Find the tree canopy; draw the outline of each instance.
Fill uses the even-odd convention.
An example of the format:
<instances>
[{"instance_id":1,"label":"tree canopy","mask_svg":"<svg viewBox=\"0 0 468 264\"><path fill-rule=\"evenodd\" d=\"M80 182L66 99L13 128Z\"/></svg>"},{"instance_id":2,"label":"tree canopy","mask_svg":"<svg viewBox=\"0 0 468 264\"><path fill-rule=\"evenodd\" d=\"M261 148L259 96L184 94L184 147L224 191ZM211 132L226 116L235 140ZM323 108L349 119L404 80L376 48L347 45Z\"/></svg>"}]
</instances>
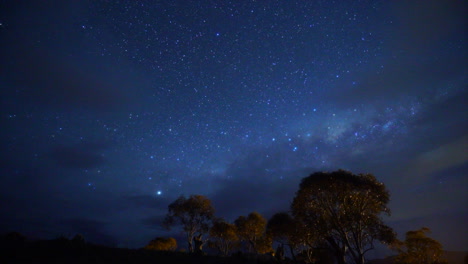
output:
<instances>
[{"instance_id":1,"label":"tree canopy","mask_svg":"<svg viewBox=\"0 0 468 264\"><path fill-rule=\"evenodd\" d=\"M294 232L294 219L288 213L283 212L277 213L272 216L268 221L267 226L267 233L277 242L283 244L289 244Z\"/></svg>"},{"instance_id":2,"label":"tree canopy","mask_svg":"<svg viewBox=\"0 0 468 264\"><path fill-rule=\"evenodd\" d=\"M267 221L262 215L257 212L251 212L247 217L243 216L238 217L235 221L235 224L237 228L237 233L241 240L247 243L249 251L257 253L264 253L272 251L271 244L271 240L266 234L266 227Z\"/></svg>"},{"instance_id":3,"label":"tree canopy","mask_svg":"<svg viewBox=\"0 0 468 264\"><path fill-rule=\"evenodd\" d=\"M209 246L218 250L219 253L224 256L228 256L234 248L238 247L239 238L237 234L235 225L227 222L222 219L217 219L213 224L209 232L210 237Z\"/></svg>"},{"instance_id":4,"label":"tree canopy","mask_svg":"<svg viewBox=\"0 0 468 264\"><path fill-rule=\"evenodd\" d=\"M288 246L290 251L291 256L295 259L295 254L294 250L300 246L300 240L301 234L305 231L300 229L298 223L291 215L285 212L275 213L268 221L267 226L267 233L273 240L282 245Z\"/></svg>"},{"instance_id":5,"label":"tree canopy","mask_svg":"<svg viewBox=\"0 0 468 264\"><path fill-rule=\"evenodd\" d=\"M175 238L169 237L170 238L157 237L149 242L145 247L145 249L149 250L164 251L175 251L177 248L177 242Z\"/></svg>"},{"instance_id":6,"label":"tree canopy","mask_svg":"<svg viewBox=\"0 0 468 264\"><path fill-rule=\"evenodd\" d=\"M346 258L350 258L356 263L361 264L365 262L364 254L372 249L375 239L384 243L390 243L396 238L392 229L384 224L380 214L390 215L390 211L387 205L389 201L389 193L384 184L379 182L372 174L362 174L356 175L344 170L340 170L332 172L316 172L302 180L291 207L294 218L301 222L307 230L314 230L320 233L320 237L317 237L317 243L325 242L337 255L340 263L346 263Z\"/></svg>"},{"instance_id":7,"label":"tree canopy","mask_svg":"<svg viewBox=\"0 0 468 264\"><path fill-rule=\"evenodd\" d=\"M168 212L163 224L169 230L171 226L181 224L186 235L189 251L194 253L193 240L197 233L201 235L208 232L211 222L214 216L214 209L210 201L207 197L200 195L192 195L188 198L182 196L168 206Z\"/></svg>"},{"instance_id":8,"label":"tree canopy","mask_svg":"<svg viewBox=\"0 0 468 264\"><path fill-rule=\"evenodd\" d=\"M398 249L399 253L396 259L396 263L407 264L437 264L448 263L443 257L443 249L441 244L437 241L425 235L430 232L429 228L424 227L420 229L413 231L407 231L405 241L399 243Z\"/></svg>"},{"instance_id":9,"label":"tree canopy","mask_svg":"<svg viewBox=\"0 0 468 264\"><path fill-rule=\"evenodd\" d=\"M400 263L413 263L408 261L412 258L417 259L421 251L425 252L437 262L426 263L440 263L441 246L425 236L426 229L407 232L407 241L399 242L394 231L383 222L383 216L391 214L387 205L391 197L385 185L377 180L373 174L355 174L342 170L330 172L316 172L302 179L291 205L291 211L274 214L268 222L259 212L253 212L245 216L239 216L232 224L220 218L214 219L214 209L209 199L201 195L193 195L187 198L182 196L169 205L164 225L169 228L175 225L181 225L186 235L189 252L194 252L194 241L199 253L205 241L200 238L209 231L208 246L218 250L220 255L228 256L236 248L241 247L248 252L260 254L273 252L272 244L273 240L280 244L276 251L284 255L284 246L289 247L289 252L294 260L311 263L332 261L333 255L338 264L350 263L365 264L365 254L374 248L374 243L378 242L389 245L398 245ZM426 248L419 248L424 241Z\"/></svg>"}]
</instances>

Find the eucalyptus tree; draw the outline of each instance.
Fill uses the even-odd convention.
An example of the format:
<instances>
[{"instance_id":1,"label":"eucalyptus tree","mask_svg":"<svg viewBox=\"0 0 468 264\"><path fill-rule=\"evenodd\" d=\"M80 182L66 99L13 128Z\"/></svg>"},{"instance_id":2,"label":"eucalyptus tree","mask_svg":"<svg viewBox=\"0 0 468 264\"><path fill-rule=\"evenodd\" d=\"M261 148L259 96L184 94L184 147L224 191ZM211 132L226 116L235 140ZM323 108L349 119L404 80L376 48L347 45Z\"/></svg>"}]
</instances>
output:
<instances>
[{"instance_id":1,"label":"eucalyptus tree","mask_svg":"<svg viewBox=\"0 0 468 264\"><path fill-rule=\"evenodd\" d=\"M181 196L168 206L168 212L164 221L163 225L170 230L171 226L180 224L185 232L188 245L189 252L194 253L193 241L196 234L201 235L208 232L214 215L214 209L210 201L207 197L200 195L192 195L188 198Z\"/></svg>"},{"instance_id":2,"label":"eucalyptus tree","mask_svg":"<svg viewBox=\"0 0 468 264\"><path fill-rule=\"evenodd\" d=\"M387 206L390 196L384 184L380 182L371 174L362 174L356 175L347 171L340 170L332 172L316 172L302 180L291 206L293 216L303 224L307 230L318 231L320 235L319 242L326 242L338 258L339 263L346 263L347 259L352 259L354 263L361 264L365 263L365 254L374 248L374 242L391 243L395 240L395 234L392 229L383 223L382 215L390 215L390 211Z\"/></svg>"}]
</instances>

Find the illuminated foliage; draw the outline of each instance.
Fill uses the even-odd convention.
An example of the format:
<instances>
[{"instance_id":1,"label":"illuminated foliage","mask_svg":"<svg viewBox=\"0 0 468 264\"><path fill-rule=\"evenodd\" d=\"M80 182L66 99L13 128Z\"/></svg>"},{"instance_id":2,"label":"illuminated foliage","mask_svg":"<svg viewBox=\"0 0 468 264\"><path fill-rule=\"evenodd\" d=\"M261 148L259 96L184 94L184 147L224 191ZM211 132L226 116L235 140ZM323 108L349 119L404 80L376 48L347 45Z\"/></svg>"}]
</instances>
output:
<instances>
[{"instance_id":1,"label":"illuminated foliage","mask_svg":"<svg viewBox=\"0 0 468 264\"><path fill-rule=\"evenodd\" d=\"M149 244L145 246L145 249L149 250L164 251L175 251L177 248L177 240L171 237L167 238L157 237L149 242Z\"/></svg>"},{"instance_id":2,"label":"illuminated foliage","mask_svg":"<svg viewBox=\"0 0 468 264\"><path fill-rule=\"evenodd\" d=\"M274 251L272 247L272 238L265 233L261 236L261 237L257 239L256 243L255 248L256 253L261 254L273 253Z\"/></svg>"},{"instance_id":3,"label":"illuminated foliage","mask_svg":"<svg viewBox=\"0 0 468 264\"><path fill-rule=\"evenodd\" d=\"M266 253L272 251L271 244L271 239L267 236L266 232L266 226L267 222L265 218L260 214L256 212L251 212L247 217L243 216L238 217L235 221L235 224L237 228L237 234L241 240L247 243L248 250L251 252L260 253Z\"/></svg>"},{"instance_id":4,"label":"illuminated foliage","mask_svg":"<svg viewBox=\"0 0 468 264\"><path fill-rule=\"evenodd\" d=\"M221 219L219 219L214 222L209 232L210 238L208 245L213 248L217 249L221 255L226 256L230 255L231 251L235 248L238 247L239 241L236 231L236 225L228 223Z\"/></svg>"},{"instance_id":5,"label":"illuminated foliage","mask_svg":"<svg viewBox=\"0 0 468 264\"><path fill-rule=\"evenodd\" d=\"M340 170L333 172L317 172L303 179L291 207L293 215L304 227L304 234L309 234L311 241L321 243L326 242L338 258L339 263L345 263L348 257L356 263L361 264L365 262L364 254L373 248L375 239L384 243L390 243L396 238L392 229L384 224L380 216L381 213L390 214L387 204L389 200L389 193L383 183L378 182L372 174L363 174L355 175L346 171ZM313 237L317 232L321 234L319 238Z\"/></svg>"},{"instance_id":6,"label":"illuminated foliage","mask_svg":"<svg viewBox=\"0 0 468 264\"><path fill-rule=\"evenodd\" d=\"M437 241L425 235L431 231L427 228L424 227L420 229L415 231L408 231L404 242L400 242L399 249L398 247L399 254L396 258L396 263L407 264L436 264L449 263L442 257L443 251L442 245Z\"/></svg>"},{"instance_id":7,"label":"illuminated foliage","mask_svg":"<svg viewBox=\"0 0 468 264\"><path fill-rule=\"evenodd\" d=\"M194 252L193 241L196 233L201 234L208 232L211 221L214 216L214 209L209 199L201 195L191 195L188 199L182 196L168 206L168 213L164 221L163 225L169 229L171 226L181 224L186 235L189 251L190 252Z\"/></svg>"}]
</instances>

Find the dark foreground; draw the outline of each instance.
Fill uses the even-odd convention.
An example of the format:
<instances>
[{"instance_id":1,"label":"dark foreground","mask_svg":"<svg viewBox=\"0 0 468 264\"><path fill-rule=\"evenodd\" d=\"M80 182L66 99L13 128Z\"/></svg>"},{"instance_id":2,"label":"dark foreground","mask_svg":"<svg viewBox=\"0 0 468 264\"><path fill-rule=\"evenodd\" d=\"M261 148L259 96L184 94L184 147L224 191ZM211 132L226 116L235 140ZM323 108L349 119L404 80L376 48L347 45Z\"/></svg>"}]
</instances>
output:
<instances>
[{"instance_id":1,"label":"dark foreground","mask_svg":"<svg viewBox=\"0 0 468 264\"><path fill-rule=\"evenodd\" d=\"M42 263L68 263L72 264L91 263L112 263L117 264L121 263L142 264L147 263L156 264L172 264L176 263L199 264L205 263L208 264L237 264L243 263L260 264L279 263L272 257L264 256L256 257L241 255L230 257L206 256L195 255L182 252L169 252L153 251L141 249L132 249L114 248L84 243L75 243L69 240L58 240L39 241L33 242L20 242L1 245L0 252L0 263L4 263L8 264L13 263L37 264Z\"/></svg>"},{"instance_id":2,"label":"dark foreground","mask_svg":"<svg viewBox=\"0 0 468 264\"><path fill-rule=\"evenodd\" d=\"M59 263L81 264L90 263L109 263L118 264L122 263L135 264L172 264L176 263L193 264L275 264L281 263L290 264L295 263L291 261L278 261L274 257L262 255L258 256L246 255L237 255L229 257L209 256L203 256L185 253L186 252L168 252L154 251L142 249L136 249L114 248L63 239L58 239L54 240L48 240L31 242L21 241L9 241L9 243L0 243L0 263L5 264L12 264L21 263L26 264ZM450 264L464 264L468 263L468 256L466 252L445 252L445 256ZM391 257L386 259L376 260L369 262L375 264L393 264L393 258Z\"/></svg>"}]
</instances>

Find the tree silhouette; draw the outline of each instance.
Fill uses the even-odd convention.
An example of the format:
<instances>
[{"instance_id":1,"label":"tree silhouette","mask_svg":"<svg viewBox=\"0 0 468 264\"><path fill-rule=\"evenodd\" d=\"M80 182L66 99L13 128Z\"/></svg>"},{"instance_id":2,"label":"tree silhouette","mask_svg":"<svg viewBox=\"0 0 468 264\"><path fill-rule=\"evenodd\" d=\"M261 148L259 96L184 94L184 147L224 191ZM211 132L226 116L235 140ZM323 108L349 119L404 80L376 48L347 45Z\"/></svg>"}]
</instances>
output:
<instances>
[{"instance_id":1,"label":"tree silhouette","mask_svg":"<svg viewBox=\"0 0 468 264\"><path fill-rule=\"evenodd\" d=\"M266 229L267 229L267 233L273 240L282 245L282 247L287 245L293 258L295 261L295 253L294 251L300 243L298 237L300 232L298 229L298 224L289 213L281 212L273 215L268 221Z\"/></svg>"},{"instance_id":2,"label":"tree silhouette","mask_svg":"<svg viewBox=\"0 0 468 264\"><path fill-rule=\"evenodd\" d=\"M294 218L298 219L305 227L305 233L317 231L321 234L321 242L326 242L338 258L339 263L346 263L346 257L350 258L357 264L365 263L364 254L374 248L374 241L378 240L384 243L391 243L396 238L392 229L384 224L380 216L381 213L390 214L387 204L389 200L389 193L383 183L378 182L372 174L362 174L356 175L343 170L333 172L316 172L302 180L291 207Z\"/></svg>"},{"instance_id":3,"label":"tree silhouette","mask_svg":"<svg viewBox=\"0 0 468 264\"><path fill-rule=\"evenodd\" d=\"M235 224L237 228L237 234L241 240L247 243L248 251L256 253L266 253L272 251L271 244L271 238L268 237L266 233L266 226L267 222L265 218L260 214L256 212L251 212L247 217L243 216L238 217L235 221Z\"/></svg>"},{"instance_id":4,"label":"tree silhouette","mask_svg":"<svg viewBox=\"0 0 468 264\"><path fill-rule=\"evenodd\" d=\"M18 232L10 232L0 236L0 248L5 249L9 249L22 247L25 245L27 238L22 234Z\"/></svg>"},{"instance_id":5,"label":"tree silhouette","mask_svg":"<svg viewBox=\"0 0 468 264\"><path fill-rule=\"evenodd\" d=\"M310 263L316 261L314 256L319 239L319 234L315 229L306 227L302 222L294 218L289 214L284 212L273 214L273 216L269 219L267 226L267 234L272 237L273 240L282 245L288 247L293 260L296 260L297 253L300 253L302 260Z\"/></svg>"},{"instance_id":6,"label":"tree silhouette","mask_svg":"<svg viewBox=\"0 0 468 264\"><path fill-rule=\"evenodd\" d=\"M236 232L236 226L233 224L231 224L222 219L217 219L213 224L209 232L210 238L209 242L209 246L218 250L220 254L224 256L228 256L233 249L237 247L239 242L239 238Z\"/></svg>"},{"instance_id":7,"label":"tree silhouette","mask_svg":"<svg viewBox=\"0 0 468 264\"><path fill-rule=\"evenodd\" d=\"M214 209L209 199L201 195L191 195L188 199L182 196L168 206L168 213L163 223L166 228L170 229L171 226L181 224L185 233L188 245L189 252L194 253L193 240L197 232L200 236L209 230L210 224L214 216Z\"/></svg>"},{"instance_id":8,"label":"tree silhouette","mask_svg":"<svg viewBox=\"0 0 468 264\"><path fill-rule=\"evenodd\" d=\"M177 248L177 242L175 238L169 237L170 238L157 237L149 242L144 248L148 250L165 251L175 251Z\"/></svg>"},{"instance_id":9,"label":"tree silhouette","mask_svg":"<svg viewBox=\"0 0 468 264\"><path fill-rule=\"evenodd\" d=\"M70 241L72 246L76 249L85 249L86 247L86 242L84 236L81 234L76 234Z\"/></svg>"},{"instance_id":10,"label":"tree silhouette","mask_svg":"<svg viewBox=\"0 0 468 264\"><path fill-rule=\"evenodd\" d=\"M399 243L398 248L399 254L396 258L396 263L407 264L411 264L415 263L422 264L436 264L449 263L442 257L443 253L443 249L441 244L437 241L425 235L430 232L429 228L424 227L420 229L413 231L407 231L405 241Z\"/></svg>"}]
</instances>

